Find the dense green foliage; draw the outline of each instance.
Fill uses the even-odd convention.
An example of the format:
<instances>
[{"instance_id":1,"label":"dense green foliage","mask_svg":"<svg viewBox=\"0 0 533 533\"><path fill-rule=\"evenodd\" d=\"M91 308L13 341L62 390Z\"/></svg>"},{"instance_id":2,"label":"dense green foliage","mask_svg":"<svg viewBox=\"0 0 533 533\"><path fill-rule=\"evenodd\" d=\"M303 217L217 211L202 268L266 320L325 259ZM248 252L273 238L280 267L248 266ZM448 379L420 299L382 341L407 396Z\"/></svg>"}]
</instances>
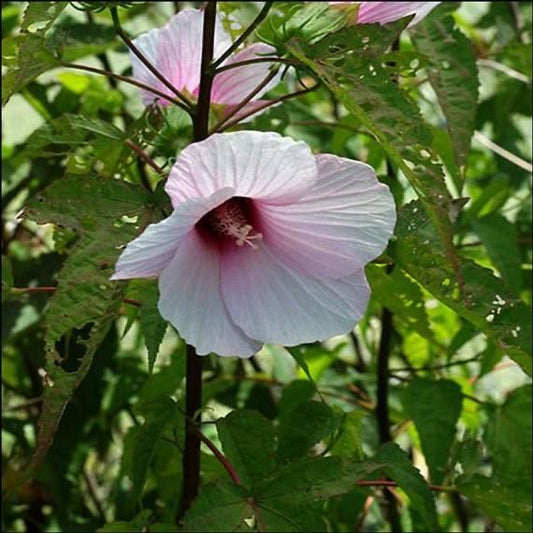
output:
<instances>
[{"instance_id":1,"label":"dense green foliage","mask_svg":"<svg viewBox=\"0 0 533 533\"><path fill-rule=\"evenodd\" d=\"M351 12L320 3L276 2L250 38L273 44L286 61L284 80L267 95L272 99L315 85L315 89L271 107L252 121L229 128L274 131L307 142L315 153L331 153L369 163L394 194L399 216L394 235L385 253L365 269L373 293L366 314L352 335L292 348L267 345L251 360L206 356L204 364L201 490L189 511L178 521L183 473L185 344L157 312L157 281L109 282L121 249L150 223L169 215L171 204L163 191L164 177L181 149L192 141L193 127L189 115L177 106L143 108L136 88L121 80L77 68L82 65L124 76L132 75L126 46L116 33L109 7L117 6L122 25L131 37L162 24L185 2L6 2L2 3L3 53L2 221L3 229L2 274L3 508L2 531L273 531L390 531L396 508L404 531L531 531L531 351L531 216L531 3L513 2L444 2L419 24L408 28L409 18L385 25L350 25ZM247 27L258 13L257 2L219 2L216 9ZM157 163L161 172L138 156L139 149ZM380 428L389 427L391 440Z\"/></svg>"}]
</instances>

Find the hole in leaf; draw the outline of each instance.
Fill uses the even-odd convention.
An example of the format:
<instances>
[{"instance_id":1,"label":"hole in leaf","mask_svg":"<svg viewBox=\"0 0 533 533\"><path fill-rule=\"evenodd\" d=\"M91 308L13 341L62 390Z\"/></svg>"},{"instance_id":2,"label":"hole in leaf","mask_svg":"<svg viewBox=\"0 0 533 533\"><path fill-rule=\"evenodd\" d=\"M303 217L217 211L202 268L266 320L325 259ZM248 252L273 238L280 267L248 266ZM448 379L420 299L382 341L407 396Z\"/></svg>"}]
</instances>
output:
<instances>
[{"instance_id":1,"label":"hole in leaf","mask_svg":"<svg viewBox=\"0 0 533 533\"><path fill-rule=\"evenodd\" d=\"M79 368L83 357L87 350L86 343L90 338L90 334L95 322L89 322L79 329L75 328L65 334L55 343L55 347L61 358L61 362L57 363L67 372L76 372Z\"/></svg>"}]
</instances>

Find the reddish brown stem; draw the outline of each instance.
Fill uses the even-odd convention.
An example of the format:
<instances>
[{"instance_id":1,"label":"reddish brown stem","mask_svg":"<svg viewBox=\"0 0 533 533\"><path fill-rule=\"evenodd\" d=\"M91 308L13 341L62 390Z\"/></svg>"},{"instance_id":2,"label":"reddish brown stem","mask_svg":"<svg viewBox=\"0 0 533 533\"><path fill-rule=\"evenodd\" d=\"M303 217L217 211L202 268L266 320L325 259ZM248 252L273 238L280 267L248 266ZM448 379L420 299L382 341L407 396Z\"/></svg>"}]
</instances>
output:
<instances>
[{"instance_id":1,"label":"reddish brown stem","mask_svg":"<svg viewBox=\"0 0 533 533\"><path fill-rule=\"evenodd\" d=\"M238 104L234 108L228 115L215 125L211 133L216 133L222 131L228 127L248 116L257 112L258 108L249 113L239 117L236 121L232 122L228 125L227 124L230 120L233 117L261 91L274 77L278 71L273 70L266 76L260 84L256 87Z\"/></svg>"},{"instance_id":2,"label":"reddish brown stem","mask_svg":"<svg viewBox=\"0 0 533 533\"><path fill-rule=\"evenodd\" d=\"M163 170L151 157L132 141L129 139L127 139L123 142L129 147L146 163L159 174L162 176L167 176Z\"/></svg>"},{"instance_id":3,"label":"reddish brown stem","mask_svg":"<svg viewBox=\"0 0 533 533\"><path fill-rule=\"evenodd\" d=\"M186 420L185 443L182 461L183 471L183 487L182 498L177 520L179 522L198 494L200 482L200 449L201 441L196 430L201 421L202 391L202 358L198 356L193 346L187 345L185 399ZM210 67L213 58L217 2L214 1L207 3L204 13L202 44L201 69L197 108L193 120L194 142L203 141L209 134L208 126L209 122L210 97L213 75Z\"/></svg>"},{"instance_id":4,"label":"reddish brown stem","mask_svg":"<svg viewBox=\"0 0 533 533\"><path fill-rule=\"evenodd\" d=\"M222 465L228 473L232 480L236 485L242 485L241 481L236 471L231 463L227 459L216 447L213 442L204 435L200 430L196 429L196 433L204 444L208 447L217 459Z\"/></svg>"},{"instance_id":5,"label":"reddish brown stem","mask_svg":"<svg viewBox=\"0 0 533 533\"><path fill-rule=\"evenodd\" d=\"M122 28L118 16L118 12L115 7L111 7L110 10L114 26L117 33L126 45L131 51L145 66L152 74L172 92L182 101L189 110L193 107L191 101L175 87L157 70L136 46Z\"/></svg>"},{"instance_id":6,"label":"reddish brown stem","mask_svg":"<svg viewBox=\"0 0 533 533\"><path fill-rule=\"evenodd\" d=\"M230 120L245 104L239 104L239 109L235 109L234 112L216 125L213 130L213 133L223 131L233 126L244 119L258 112L289 99L314 91L318 86L320 84L316 84L315 86L297 91L278 97L274 99L265 101L264 105L261 106L241 115L233 120ZM252 96L249 95L243 103L248 103L253 96L258 92L257 87L253 92Z\"/></svg>"},{"instance_id":7,"label":"reddish brown stem","mask_svg":"<svg viewBox=\"0 0 533 533\"><path fill-rule=\"evenodd\" d=\"M191 114L191 110L179 100L162 92L155 88L127 76L123 76L100 68L74 63L65 62L61 64L67 68L72 68L102 75L111 78L116 79L143 89L171 102Z\"/></svg>"}]
</instances>

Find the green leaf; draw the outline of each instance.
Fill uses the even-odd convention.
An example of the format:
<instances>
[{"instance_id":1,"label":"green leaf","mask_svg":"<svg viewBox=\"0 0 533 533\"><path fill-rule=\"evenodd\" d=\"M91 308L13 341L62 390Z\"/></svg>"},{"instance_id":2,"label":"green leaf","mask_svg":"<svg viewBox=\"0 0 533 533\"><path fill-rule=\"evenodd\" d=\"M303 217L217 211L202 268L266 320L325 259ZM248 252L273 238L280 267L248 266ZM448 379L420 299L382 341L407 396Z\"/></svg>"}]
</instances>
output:
<instances>
[{"instance_id":1,"label":"green leaf","mask_svg":"<svg viewBox=\"0 0 533 533\"><path fill-rule=\"evenodd\" d=\"M73 146L81 145L86 147L86 144L100 139L104 141L109 149L111 140L118 141L122 144L126 136L120 129L109 123L99 119L86 117L81 115L66 114L46 123L30 135L27 141L26 152L29 157L55 155L70 152ZM124 151L128 150L124 147Z\"/></svg>"},{"instance_id":2,"label":"green leaf","mask_svg":"<svg viewBox=\"0 0 533 533\"><path fill-rule=\"evenodd\" d=\"M522 287L522 278L520 254L516 229L515 225L509 222L505 217L498 213L492 213L481 218L473 219L472 226L474 230L487 250L489 256L494 265L498 270L502 278L511 290L518 294Z\"/></svg>"},{"instance_id":3,"label":"green leaf","mask_svg":"<svg viewBox=\"0 0 533 533\"><path fill-rule=\"evenodd\" d=\"M409 30L416 49L426 57L429 80L436 93L439 103L446 118L449 133L453 143L456 163L459 168L464 167L475 127L475 121L478 97L478 86L476 57L470 40L454 27L454 20L451 16L441 17L440 13L454 8L446 3L434 10L430 15Z\"/></svg>"},{"instance_id":4,"label":"green leaf","mask_svg":"<svg viewBox=\"0 0 533 533\"><path fill-rule=\"evenodd\" d=\"M483 447L482 442L474 438L467 438L458 444L457 461L461 466L463 474L462 477L465 481L470 478L475 474L478 473L483 463Z\"/></svg>"},{"instance_id":5,"label":"green leaf","mask_svg":"<svg viewBox=\"0 0 533 533\"><path fill-rule=\"evenodd\" d=\"M145 382L138 394L138 399L135 408L138 412L143 413L147 409L144 405L148 406L154 401L159 401L160 396L169 397L175 394L180 388L182 381L185 376L185 359L184 347L181 346L173 352L170 357L170 364L159 366L158 372L151 374Z\"/></svg>"},{"instance_id":6,"label":"green leaf","mask_svg":"<svg viewBox=\"0 0 533 533\"><path fill-rule=\"evenodd\" d=\"M434 380L422 378L413 380L404 391L403 402L408 414L413 420L419 435L423 452L429 467L431 481L436 484L441 484L444 478L450 450L456 434L456 424L461 413L462 405L462 399L461 388L455 382L447 380Z\"/></svg>"},{"instance_id":7,"label":"green leaf","mask_svg":"<svg viewBox=\"0 0 533 533\"><path fill-rule=\"evenodd\" d=\"M102 527L96 530L99 533L130 533L135 531L131 522L119 521L117 522L109 523ZM136 530L139 531L141 530Z\"/></svg>"},{"instance_id":8,"label":"green leaf","mask_svg":"<svg viewBox=\"0 0 533 533\"><path fill-rule=\"evenodd\" d=\"M374 460L385 464L384 469L387 475L401 487L410 499L412 507L427 531L439 531L438 523L434 498L432 493L427 483L416 468L412 464L409 460L408 456L401 450L397 444L391 442L381 446L374 458Z\"/></svg>"},{"instance_id":9,"label":"green leaf","mask_svg":"<svg viewBox=\"0 0 533 533\"><path fill-rule=\"evenodd\" d=\"M58 277L58 287L48 303L44 321L45 328L46 376L41 415L39 419L36 450L28 467L21 477L29 476L42 462L51 444L61 416L68 401L89 370L94 353L106 334L118 312L123 296L124 284L109 282L115 261L120 252L120 247L133 238L138 229L132 224L115 225L121 216L144 212L146 197L142 189L126 183L114 180L103 180L86 176L82 177L66 177L55 182L36 198L29 202L26 212L27 216L40 224L53 223L75 229L79 238L66 261Z\"/></svg>"},{"instance_id":10,"label":"green leaf","mask_svg":"<svg viewBox=\"0 0 533 533\"><path fill-rule=\"evenodd\" d=\"M358 460L362 460L364 456L363 449L363 442L361 434L361 421L368 414L363 411L352 411L345 414L340 436L336 441L331 450L331 454Z\"/></svg>"},{"instance_id":11,"label":"green leaf","mask_svg":"<svg viewBox=\"0 0 533 533\"><path fill-rule=\"evenodd\" d=\"M246 492L242 487L228 483L207 484L201 487L199 495L194 501L190 509L184 517L184 532L215 533L223 531L247 531L242 528L244 519L254 515Z\"/></svg>"},{"instance_id":12,"label":"green leaf","mask_svg":"<svg viewBox=\"0 0 533 533\"><path fill-rule=\"evenodd\" d=\"M9 67L2 76L2 105L6 104L12 95L22 89L41 74L61 64L53 44L39 35L27 33L6 38L3 42L3 64Z\"/></svg>"},{"instance_id":13,"label":"green leaf","mask_svg":"<svg viewBox=\"0 0 533 533\"><path fill-rule=\"evenodd\" d=\"M170 523L156 522L158 523L153 523L149 525L149 533L178 533L180 530L176 524Z\"/></svg>"},{"instance_id":14,"label":"green leaf","mask_svg":"<svg viewBox=\"0 0 533 533\"><path fill-rule=\"evenodd\" d=\"M456 280L454 270L444 255L437 236L428 218L418 202L412 202L400 209L396 230L397 240L391 254L400 267L438 299L471 323L493 340L501 350L512 358L530 375L532 371L531 362L531 335L530 308L519 298L510 292L506 285L489 270L469 260L463 260L459 270L463 281L462 286Z\"/></svg>"},{"instance_id":15,"label":"green leaf","mask_svg":"<svg viewBox=\"0 0 533 533\"><path fill-rule=\"evenodd\" d=\"M489 410L489 421L484 440L492 454L493 475L499 481L511 488L531 488L531 480L533 449L532 435L533 431L531 414L533 410L532 401L532 385L527 385L514 390L508 397L502 406Z\"/></svg>"},{"instance_id":16,"label":"green leaf","mask_svg":"<svg viewBox=\"0 0 533 533\"><path fill-rule=\"evenodd\" d=\"M348 461L339 457L322 457L306 459L292 463L281 468L274 478L267 479L257 486L255 493L260 503L268 503L271 507L276 502L281 503L290 498L293 503L304 503L310 499L324 500L346 492L354 487L357 481L384 466L378 463Z\"/></svg>"},{"instance_id":17,"label":"green leaf","mask_svg":"<svg viewBox=\"0 0 533 533\"><path fill-rule=\"evenodd\" d=\"M152 513L150 510L142 510L131 522L119 521L109 523L97 530L97 532L106 533L116 533L139 532L145 531ZM171 528L166 531L173 531Z\"/></svg>"},{"instance_id":18,"label":"green leaf","mask_svg":"<svg viewBox=\"0 0 533 533\"><path fill-rule=\"evenodd\" d=\"M255 411L240 409L232 412L225 417L217 421L217 429L224 453L235 468L244 485L250 487L271 473L275 469L274 452L275 443L273 427L270 421Z\"/></svg>"},{"instance_id":19,"label":"green leaf","mask_svg":"<svg viewBox=\"0 0 533 533\"><path fill-rule=\"evenodd\" d=\"M297 404L280 421L278 452L277 453L278 457L281 462L290 461L298 458L307 453L311 447L331 434L335 430L338 425L338 421L330 407L323 403L313 401Z\"/></svg>"},{"instance_id":20,"label":"green leaf","mask_svg":"<svg viewBox=\"0 0 533 533\"><path fill-rule=\"evenodd\" d=\"M257 32L260 39L277 47L282 51L286 42L293 37L299 37L310 43L314 43L326 35L343 27L346 22L346 16L342 11L333 9L325 2L306 3L302 2L279 2L281 6L271 12L266 22Z\"/></svg>"},{"instance_id":21,"label":"green leaf","mask_svg":"<svg viewBox=\"0 0 533 533\"><path fill-rule=\"evenodd\" d=\"M160 396L143 403L142 412L146 421L142 426L136 427L133 443L131 459L131 470L124 471L131 479L133 486L128 496L131 508L136 504L140 497L148 474L148 470L156 447L167 428L176 415L176 404L171 398Z\"/></svg>"},{"instance_id":22,"label":"green leaf","mask_svg":"<svg viewBox=\"0 0 533 533\"><path fill-rule=\"evenodd\" d=\"M83 234L93 233L102 226L108 231L120 235L121 244L127 244L126 235L130 234L132 229L138 230L138 221L131 223L122 222L121 217L138 217L146 214L149 198L142 188L125 182L114 179L99 178L92 176L67 176L59 179L29 202L25 212L27 217L33 219L39 224L52 223L73 229ZM117 258L121 251L117 248L113 255Z\"/></svg>"},{"instance_id":23,"label":"green leaf","mask_svg":"<svg viewBox=\"0 0 533 533\"><path fill-rule=\"evenodd\" d=\"M424 298L420 287L402 271L397 268L387 275L384 268L374 265L367 265L365 271L372 290L372 294L381 304L389 309L399 320L403 321L422 336L436 344L436 340L433 332L430 327L424 303Z\"/></svg>"},{"instance_id":24,"label":"green leaf","mask_svg":"<svg viewBox=\"0 0 533 533\"><path fill-rule=\"evenodd\" d=\"M303 348L298 346L290 347L287 346L286 349L295 360L300 367L304 372L314 386L317 391L316 384L312 376L308 365L305 359L305 356L303 352Z\"/></svg>"},{"instance_id":25,"label":"green leaf","mask_svg":"<svg viewBox=\"0 0 533 533\"><path fill-rule=\"evenodd\" d=\"M160 345L167 329L168 324L161 316L158 309L159 291L157 281L151 280L139 284L138 291L139 298L141 302L141 308L139 314L139 320L140 328L145 340L145 344L148 351L148 363L150 375L153 371L153 368L156 360Z\"/></svg>"},{"instance_id":26,"label":"green leaf","mask_svg":"<svg viewBox=\"0 0 533 533\"><path fill-rule=\"evenodd\" d=\"M278 405L281 417L287 416L293 408L295 406L301 403L311 400L314 395L316 390L312 383L307 380L299 379L292 382L283 388L282 395Z\"/></svg>"},{"instance_id":27,"label":"green leaf","mask_svg":"<svg viewBox=\"0 0 533 533\"><path fill-rule=\"evenodd\" d=\"M121 41L117 37L114 27L97 23L80 22L69 17L61 21L61 25L55 26L51 37L57 39L61 44L61 57L63 61L72 62L90 55L98 55L117 48L121 45Z\"/></svg>"},{"instance_id":28,"label":"green leaf","mask_svg":"<svg viewBox=\"0 0 533 533\"><path fill-rule=\"evenodd\" d=\"M452 266L456 279L460 282L459 265L452 238L453 233L449 216L451 197L445 183L443 171L437 156L431 149L432 139L431 130L424 122L417 106L391 79L397 76L397 72L387 71L387 63L396 64L399 54L383 54L387 47L397 38L407 21L403 20L386 26L374 24L361 24L331 34L312 46L298 38L293 38L286 44L290 53L310 68L346 108L378 142L408 180L416 192L436 229L442 245L444 255Z\"/></svg>"},{"instance_id":29,"label":"green leaf","mask_svg":"<svg viewBox=\"0 0 533 533\"><path fill-rule=\"evenodd\" d=\"M28 2L23 14L21 25L21 30L26 31L43 34L49 29L52 24L68 5L68 2ZM34 26L40 26L37 28Z\"/></svg>"},{"instance_id":30,"label":"green leaf","mask_svg":"<svg viewBox=\"0 0 533 533\"><path fill-rule=\"evenodd\" d=\"M531 495L527 490L521 491L510 488L499 481L477 474L470 478L460 477L456 482L457 488L481 511L491 518L505 531L511 533L527 533L533 530L531 515L532 508L531 501Z\"/></svg>"}]
</instances>

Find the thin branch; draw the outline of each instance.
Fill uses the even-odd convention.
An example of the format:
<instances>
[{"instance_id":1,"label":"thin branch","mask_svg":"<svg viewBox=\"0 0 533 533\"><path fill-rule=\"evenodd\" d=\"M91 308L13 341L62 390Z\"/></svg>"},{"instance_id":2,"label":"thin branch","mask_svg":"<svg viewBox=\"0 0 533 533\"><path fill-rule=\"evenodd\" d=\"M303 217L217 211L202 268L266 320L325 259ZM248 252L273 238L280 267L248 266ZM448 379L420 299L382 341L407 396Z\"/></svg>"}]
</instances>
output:
<instances>
[{"instance_id":1,"label":"thin branch","mask_svg":"<svg viewBox=\"0 0 533 533\"><path fill-rule=\"evenodd\" d=\"M258 111L256 108L252 113L248 113L247 115L239 117L238 119L229 125L225 124L240 111L274 78L277 73L277 70L271 70L267 75L261 83L256 87L238 104L234 107L230 113L214 126L211 133L215 133L227 128L228 127L248 116Z\"/></svg>"},{"instance_id":2,"label":"thin branch","mask_svg":"<svg viewBox=\"0 0 533 533\"><path fill-rule=\"evenodd\" d=\"M246 39L266 17L269 11L273 4L273 0L269 1L266 1L263 7L256 17L249 26L230 46L222 55L213 62L212 68L216 68L220 66Z\"/></svg>"},{"instance_id":3,"label":"thin branch","mask_svg":"<svg viewBox=\"0 0 533 533\"><path fill-rule=\"evenodd\" d=\"M140 158L136 158L136 165L140 178L142 184L148 192L153 192L151 183L150 183L146 170L145 165L144 167L143 162Z\"/></svg>"},{"instance_id":4,"label":"thin branch","mask_svg":"<svg viewBox=\"0 0 533 533\"><path fill-rule=\"evenodd\" d=\"M216 75L224 71L230 70L236 68L252 64L268 62L271 63L281 63L286 64L292 66L302 64L298 61L286 58L282 58L277 56L261 56L254 59L244 60L242 61L229 63L221 66L216 69L215 74Z\"/></svg>"},{"instance_id":5,"label":"thin branch","mask_svg":"<svg viewBox=\"0 0 533 533\"><path fill-rule=\"evenodd\" d=\"M524 27L524 19L520 10L519 2L514 1L510 1L508 4L513 18L513 22L515 31L519 34L521 42L525 44L529 42L528 38L527 33L523 31Z\"/></svg>"},{"instance_id":6,"label":"thin branch","mask_svg":"<svg viewBox=\"0 0 533 533\"><path fill-rule=\"evenodd\" d=\"M316 391L320 395L338 399L357 406L369 411L373 411L375 408L374 404L369 400L364 399L360 400L352 397L321 389ZM220 379L238 382L239 381L249 381L266 385L282 387L286 385L286 384L277 380L269 378L264 378L260 376L250 376L242 375L238 376L232 375L234 376L225 376ZM350 387L347 388L355 394L359 394Z\"/></svg>"},{"instance_id":7,"label":"thin branch","mask_svg":"<svg viewBox=\"0 0 533 533\"><path fill-rule=\"evenodd\" d=\"M265 104L239 116L232 121L228 120L233 116L241 109L237 109L216 125L214 127L212 133L214 133L225 130L231 127L246 118L267 108L278 104L286 100L303 95L304 94L309 93L317 89L320 84L318 82L315 86L290 93L271 100L265 101ZM239 104L240 108L244 107L244 105ZM245 103L249 102L248 96ZM249 99L256 95L254 94Z\"/></svg>"},{"instance_id":8,"label":"thin branch","mask_svg":"<svg viewBox=\"0 0 533 533\"><path fill-rule=\"evenodd\" d=\"M390 480L361 480L356 482L357 485L363 487L399 487L398 483ZM457 488L453 486L445 486L429 484L430 489L439 492L457 492Z\"/></svg>"},{"instance_id":9,"label":"thin branch","mask_svg":"<svg viewBox=\"0 0 533 533\"><path fill-rule=\"evenodd\" d=\"M101 53L96 55L96 57L100 62L103 68L108 71L111 71L111 66L108 58L106 52ZM94 24L95 23L93 15L90 11L85 11L87 19L90 24ZM117 82L115 78L109 76L109 84L113 89L117 89Z\"/></svg>"},{"instance_id":10,"label":"thin branch","mask_svg":"<svg viewBox=\"0 0 533 533\"><path fill-rule=\"evenodd\" d=\"M532 80L527 76L516 70L506 65L490 59L481 58L477 60L477 64L484 67L499 71L503 73L512 78L527 84L531 84Z\"/></svg>"},{"instance_id":11,"label":"thin branch","mask_svg":"<svg viewBox=\"0 0 533 533\"><path fill-rule=\"evenodd\" d=\"M416 368L417 367L410 367L394 368L389 370L389 373L394 373L403 371L408 372L416 372L427 371L438 370L454 366L465 364L472 362L479 361L481 356L477 355L470 358L451 362L439 365L430 366L430 365L425 366Z\"/></svg>"},{"instance_id":12,"label":"thin branch","mask_svg":"<svg viewBox=\"0 0 533 533\"><path fill-rule=\"evenodd\" d=\"M204 435L200 430L196 429L197 434L203 443L207 446L217 459L222 465L228 473L232 480L236 485L242 486L242 483L235 469L231 463L227 459L216 447L213 442Z\"/></svg>"},{"instance_id":13,"label":"thin branch","mask_svg":"<svg viewBox=\"0 0 533 533\"><path fill-rule=\"evenodd\" d=\"M194 107L191 101L167 80L148 60L131 40L121 26L116 7L110 7L110 10L114 26L117 33L126 45L145 66L151 73L173 93L185 104L185 108L190 112Z\"/></svg>"},{"instance_id":14,"label":"thin branch","mask_svg":"<svg viewBox=\"0 0 533 533\"><path fill-rule=\"evenodd\" d=\"M354 367L359 373L363 373L367 371L367 366L364 360L361 349L359 341L353 329L350 333L350 338L352 342L354 353L356 357L356 361Z\"/></svg>"},{"instance_id":15,"label":"thin branch","mask_svg":"<svg viewBox=\"0 0 533 533\"><path fill-rule=\"evenodd\" d=\"M469 525L469 511L461 495L457 492L451 492L448 496L450 502L453 508L461 528L460 531L466 533L470 530Z\"/></svg>"},{"instance_id":16,"label":"thin branch","mask_svg":"<svg viewBox=\"0 0 533 533\"><path fill-rule=\"evenodd\" d=\"M41 403L43 400L42 396L32 398L28 400L25 402L15 405L11 406L7 406L2 409L3 412L22 410L25 410L34 406L37 404ZM5 386L5 383L2 384Z\"/></svg>"},{"instance_id":17,"label":"thin branch","mask_svg":"<svg viewBox=\"0 0 533 533\"><path fill-rule=\"evenodd\" d=\"M478 141L478 142L491 150L496 154L517 166L530 173L533 173L533 165L529 162L510 152L504 148L498 145L489 139L480 132L476 130L474 133L474 139Z\"/></svg>"},{"instance_id":18,"label":"thin branch","mask_svg":"<svg viewBox=\"0 0 533 533\"><path fill-rule=\"evenodd\" d=\"M365 501L363 508L357 521L354 531L356 533L360 533L362 530L364 522L367 516L374 501L374 496L368 496Z\"/></svg>"},{"instance_id":19,"label":"thin branch","mask_svg":"<svg viewBox=\"0 0 533 533\"><path fill-rule=\"evenodd\" d=\"M101 520L107 523L107 518L101 502L97 494L98 490L97 482L93 474L84 467L83 467L82 471L82 475L87 485L88 489L89 495L94 505Z\"/></svg>"},{"instance_id":20,"label":"thin branch","mask_svg":"<svg viewBox=\"0 0 533 533\"><path fill-rule=\"evenodd\" d=\"M163 170L151 157L132 141L129 139L125 139L125 144L129 147L146 163L160 175L166 177L166 173Z\"/></svg>"},{"instance_id":21,"label":"thin branch","mask_svg":"<svg viewBox=\"0 0 533 533\"><path fill-rule=\"evenodd\" d=\"M390 424L388 400L389 390L389 363L391 348L391 340L393 329L392 314L389 309L384 307L382 311L381 320L381 334L377 357L377 398L376 413L379 437L380 444L382 444L392 441ZM384 491L384 496L387 503L386 510L387 519L390 524L393 533L402 533L402 528L400 518L396 502L394 496L388 491ZM387 265L386 269L387 275L393 270L394 265ZM393 175L392 167L388 162L387 167L389 176Z\"/></svg>"},{"instance_id":22,"label":"thin branch","mask_svg":"<svg viewBox=\"0 0 533 533\"><path fill-rule=\"evenodd\" d=\"M390 354L390 345L392 333L392 313L386 308L384 308L381 317L382 329L377 358L377 398L376 413L379 431L380 443L390 442L392 438L390 430L390 425L388 403L389 373L388 367Z\"/></svg>"},{"instance_id":23,"label":"thin branch","mask_svg":"<svg viewBox=\"0 0 533 533\"><path fill-rule=\"evenodd\" d=\"M190 114L191 110L183 103L175 98L162 92L155 88L127 76L120 75L100 68L69 62L63 62L62 66L69 68L85 71L102 75L122 81L129 84L133 85L150 92L162 98L167 100L181 108Z\"/></svg>"},{"instance_id":24,"label":"thin branch","mask_svg":"<svg viewBox=\"0 0 533 533\"><path fill-rule=\"evenodd\" d=\"M228 473L234 483L239 486L243 485L234 467L228 460L217 448L212 441L208 438L196 427L195 431L201 440L210 450ZM260 511L254 498L250 496L247 500L252 509L257 522L258 530L261 532L266 532L265 525L261 517Z\"/></svg>"}]
</instances>

